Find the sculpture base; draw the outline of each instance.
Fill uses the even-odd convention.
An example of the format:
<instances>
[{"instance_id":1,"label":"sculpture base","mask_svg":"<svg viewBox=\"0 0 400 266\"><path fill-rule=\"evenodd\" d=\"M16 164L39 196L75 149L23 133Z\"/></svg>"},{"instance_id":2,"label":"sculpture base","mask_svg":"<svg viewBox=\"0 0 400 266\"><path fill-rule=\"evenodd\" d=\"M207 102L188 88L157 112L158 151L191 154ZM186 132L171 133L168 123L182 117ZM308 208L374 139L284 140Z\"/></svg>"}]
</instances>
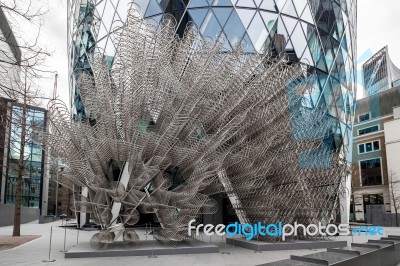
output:
<instances>
[{"instance_id":1,"label":"sculpture base","mask_svg":"<svg viewBox=\"0 0 400 266\"><path fill-rule=\"evenodd\" d=\"M167 244L163 244L154 240L154 246L151 240L146 241L141 241L138 247L134 249L127 249L123 246L122 242L116 242L110 245L107 249L103 250L96 250L92 249L89 243L81 243L77 246L72 248L65 253L65 258L83 258L106 257L137 256L167 255L190 254L217 253L219 253L219 248L218 246L201 242L194 245L190 245L183 243L178 243L176 247L172 247Z\"/></svg>"},{"instance_id":2,"label":"sculpture base","mask_svg":"<svg viewBox=\"0 0 400 266\"><path fill-rule=\"evenodd\" d=\"M347 241L331 241L327 240L315 241L303 241L285 242L281 242L271 243L260 241L259 242L252 240L248 241L244 239L240 238L227 238L227 244L252 250L257 251L268 251L289 250L312 249L334 248L343 247L347 246Z\"/></svg>"}]
</instances>

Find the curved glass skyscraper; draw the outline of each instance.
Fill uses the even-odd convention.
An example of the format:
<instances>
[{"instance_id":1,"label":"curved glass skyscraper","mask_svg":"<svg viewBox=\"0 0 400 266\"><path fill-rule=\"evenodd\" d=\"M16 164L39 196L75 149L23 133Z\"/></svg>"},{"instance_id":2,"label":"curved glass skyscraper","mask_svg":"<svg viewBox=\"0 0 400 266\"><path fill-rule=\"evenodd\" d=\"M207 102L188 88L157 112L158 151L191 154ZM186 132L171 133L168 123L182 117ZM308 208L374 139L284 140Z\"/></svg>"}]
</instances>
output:
<instances>
[{"instance_id":1,"label":"curved glass skyscraper","mask_svg":"<svg viewBox=\"0 0 400 266\"><path fill-rule=\"evenodd\" d=\"M222 35L227 41L225 46L228 51L243 39L248 53L271 53L277 55L283 52L287 54L291 62L306 64L312 85L305 95L304 105L311 109L316 108L326 110L328 115L336 121L332 127L330 136L323 141L331 147L342 149L351 158L351 151L349 143L351 136L351 126L356 85L355 69L356 51L356 32L357 0L351 0L157 0L134 0L141 10L141 14L144 18L153 19L159 22L165 14L172 14L178 22L177 34L182 35L188 22L196 23L201 35L215 39ZM73 111L79 116L85 116L84 109L81 103L79 93L79 83L75 81L75 74L82 70L90 72L90 57L95 48L102 52L112 66L116 43L112 33L126 20L130 0L70 0L69 13L69 38L71 91ZM348 199L343 213L347 213Z\"/></svg>"}]
</instances>

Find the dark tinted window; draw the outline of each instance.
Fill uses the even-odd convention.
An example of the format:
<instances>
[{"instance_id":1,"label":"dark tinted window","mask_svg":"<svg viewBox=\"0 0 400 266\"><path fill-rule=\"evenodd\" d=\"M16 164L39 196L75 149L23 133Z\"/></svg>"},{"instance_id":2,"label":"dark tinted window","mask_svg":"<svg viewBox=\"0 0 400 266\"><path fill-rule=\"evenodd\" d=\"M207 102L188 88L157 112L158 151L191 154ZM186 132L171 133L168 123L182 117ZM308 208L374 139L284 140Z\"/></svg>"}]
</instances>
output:
<instances>
[{"instance_id":1,"label":"dark tinted window","mask_svg":"<svg viewBox=\"0 0 400 266\"><path fill-rule=\"evenodd\" d=\"M364 153L365 151L365 147L362 143L360 146L359 144L359 153Z\"/></svg>"},{"instance_id":2,"label":"dark tinted window","mask_svg":"<svg viewBox=\"0 0 400 266\"><path fill-rule=\"evenodd\" d=\"M361 122L366 121L370 119L370 117L369 112L368 114L360 115L359 118L359 122Z\"/></svg>"},{"instance_id":3,"label":"dark tinted window","mask_svg":"<svg viewBox=\"0 0 400 266\"><path fill-rule=\"evenodd\" d=\"M381 161L378 157L377 159L366 160L364 161L360 161L361 174L362 180L362 185L365 186L380 185L382 184L381 167Z\"/></svg>"},{"instance_id":4,"label":"dark tinted window","mask_svg":"<svg viewBox=\"0 0 400 266\"><path fill-rule=\"evenodd\" d=\"M379 131L379 127L377 126L373 126L371 127L370 127L362 129L359 130L359 135L361 135L371 133L377 131Z\"/></svg>"},{"instance_id":5,"label":"dark tinted window","mask_svg":"<svg viewBox=\"0 0 400 266\"><path fill-rule=\"evenodd\" d=\"M380 148L379 141L374 141L373 144L374 150L379 150Z\"/></svg>"}]
</instances>

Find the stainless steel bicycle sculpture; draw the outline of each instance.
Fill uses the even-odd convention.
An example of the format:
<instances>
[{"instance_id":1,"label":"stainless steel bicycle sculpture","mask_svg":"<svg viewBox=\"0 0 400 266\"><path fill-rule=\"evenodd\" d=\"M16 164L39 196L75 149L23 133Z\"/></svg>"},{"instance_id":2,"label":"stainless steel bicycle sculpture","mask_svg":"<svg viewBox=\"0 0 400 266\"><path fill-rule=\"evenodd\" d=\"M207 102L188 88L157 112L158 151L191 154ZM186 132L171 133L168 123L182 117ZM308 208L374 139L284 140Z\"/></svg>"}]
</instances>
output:
<instances>
[{"instance_id":1,"label":"stainless steel bicycle sculpture","mask_svg":"<svg viewBox=\"0 0 400 266\"><path fill-rule=\"evenodd\" d=\"M244 42L231 51L225 51L223 38L213 41L200 36L195 26L188 25L184 37L180 39L175 33L176 24L173 18L166 16L160 25L139 18L137 10L132 9L124 26L116 33L118 42L117 53L111 70L101 53L94 53L91 59L93 73L80 72L78 81L87 117L84 121L73 121L67 107L58 101L53 101L50 109L51 131L45 135L45 143L52 148L54 155L65 160L68 167L58 174L59 183L75 191L84 189L88 191L87 196L75 196L74 211L91 214L96 223L105 228L91 238L93 248L104 248L122 235L126 246L131 249L139 244L139 238L134 229L126 226L137 224L141 214L151 213L162 227L153 233L157 240L172 243L193 239L187 232L188 222L192 219L200 220L202 215L216 213L217 203L209 196L224 191L232 202L232 209L242 223L253 222L317 223L322 220L328 221L335 210L342 177L346 175L347 166L337 151L326 148L320 139L328 134L334 123L323 109L305 107L303 94L309 89L305 68L296 64L289 65L285 57L271 58L267 55L245 53ZM302 166L301 155L317 167L311 168ZM316 154L309 150L320 150Z\"/></svg>"}]
</instances>

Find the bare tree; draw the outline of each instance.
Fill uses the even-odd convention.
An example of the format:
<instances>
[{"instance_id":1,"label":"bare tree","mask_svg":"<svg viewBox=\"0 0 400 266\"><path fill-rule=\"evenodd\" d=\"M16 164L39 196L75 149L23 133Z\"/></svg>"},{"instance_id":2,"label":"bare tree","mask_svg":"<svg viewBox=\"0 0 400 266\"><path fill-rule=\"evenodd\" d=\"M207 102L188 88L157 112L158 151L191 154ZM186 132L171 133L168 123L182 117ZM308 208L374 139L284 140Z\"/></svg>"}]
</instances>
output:
<instances>
[{"instance_id":1,"label":"bare tree","mask_svg":"<svg viewBox=\"0 0 400 266\"><path fill-rule=\"evenodd\" d=\"M390 169L388 178L389 182L389 188L390 198L392 202L393 207L395 212L395 216L396 226L397 228L399 226L398 217L398 212L400 208L400 180L396 179L396 173L391 170Z\"/></svg>"},{"instance_id":2,"label":"bare tree","mask_svg":"<svg viewBox=\"0 0 400 266\"><path fill-rule=\"evenodd\" d=\"M0 59L0 63L10 66L14 65L33 70L39 71L41 70L37 67L42 65L46 57L50 55L49 51L39 44L39 39L42 23L41 19L48 10L44 8L45 4L41 1L23 0L2 0L0 3L0 8L3 18L7 20L10 27L9 29L2 29L3 33L0 37L0 43L11 45L11 52L4 49L4 48L0 50L2 56ZM26 32L20 33L21 30L20 25L28 25L33 30L31 38L27 36L19 36L27 34ZM15 59L15 50L20 50L19 58Z\"/></svg>"},{"instance_id":3,"label":"bare tree","mask_svg":"<svg viewBox=\"0 0 400 266\"><path fill-rule=\"evenodd\" d=\"M29 105L38 105L40 100L44 99L40 92L39 86L40 80L43 76L43 67L46 57L50 55L49 51L39 44L39 38L42 24L41 18L47 11L41 1L25 0L2 0L0 3L0 20L2 20L2 25L0 37L0 93L15 104L19 105L19 111L17 112L13 109L2 116L2 122L5 127L10 129L10 145L15 145L9 149L19 153L16 182L15 187L15 206L13 236L20 236L21 210L21 195L24 176L27 168L25 147L28 141L32 141L33 134L35 125L28 122ZM27 33L22 33L22 26L18 25L27 25L34 30L30 34L30 36L23 36ZM14 142L11 138L19 138ZM18 133L14 132L15 129Z\"/></svg>"},{"instance_id":4,"label":"bare tree","mask_svg":"<svg viewBox=\"0 0 400 266\"><path fill-rule=\"evenodd\" d=\"M41 139L39 135L44 129L44 116L42 120L32 119L33 115L36 113L31 106L36 105L37 99L41 92L37 89L33 89L36 85L33 80L29 78L27 71L23 71L23 81L14 83L14 88L20 92L20 97L5 101L6 107L7 112L1 114L1 122L5 129L8 139L10 154L8 154L7 172L9 176L13 175L16 176L15 185L15 202L14 221L13 236L19 236L20 232L22 197L22 186L33 187L33 184L30 184L31 178L26 178L32 171L32 160L34 162L32 150L26 150L26 146L32 148L37 146Z\"/></svg>"}]
</instances>

